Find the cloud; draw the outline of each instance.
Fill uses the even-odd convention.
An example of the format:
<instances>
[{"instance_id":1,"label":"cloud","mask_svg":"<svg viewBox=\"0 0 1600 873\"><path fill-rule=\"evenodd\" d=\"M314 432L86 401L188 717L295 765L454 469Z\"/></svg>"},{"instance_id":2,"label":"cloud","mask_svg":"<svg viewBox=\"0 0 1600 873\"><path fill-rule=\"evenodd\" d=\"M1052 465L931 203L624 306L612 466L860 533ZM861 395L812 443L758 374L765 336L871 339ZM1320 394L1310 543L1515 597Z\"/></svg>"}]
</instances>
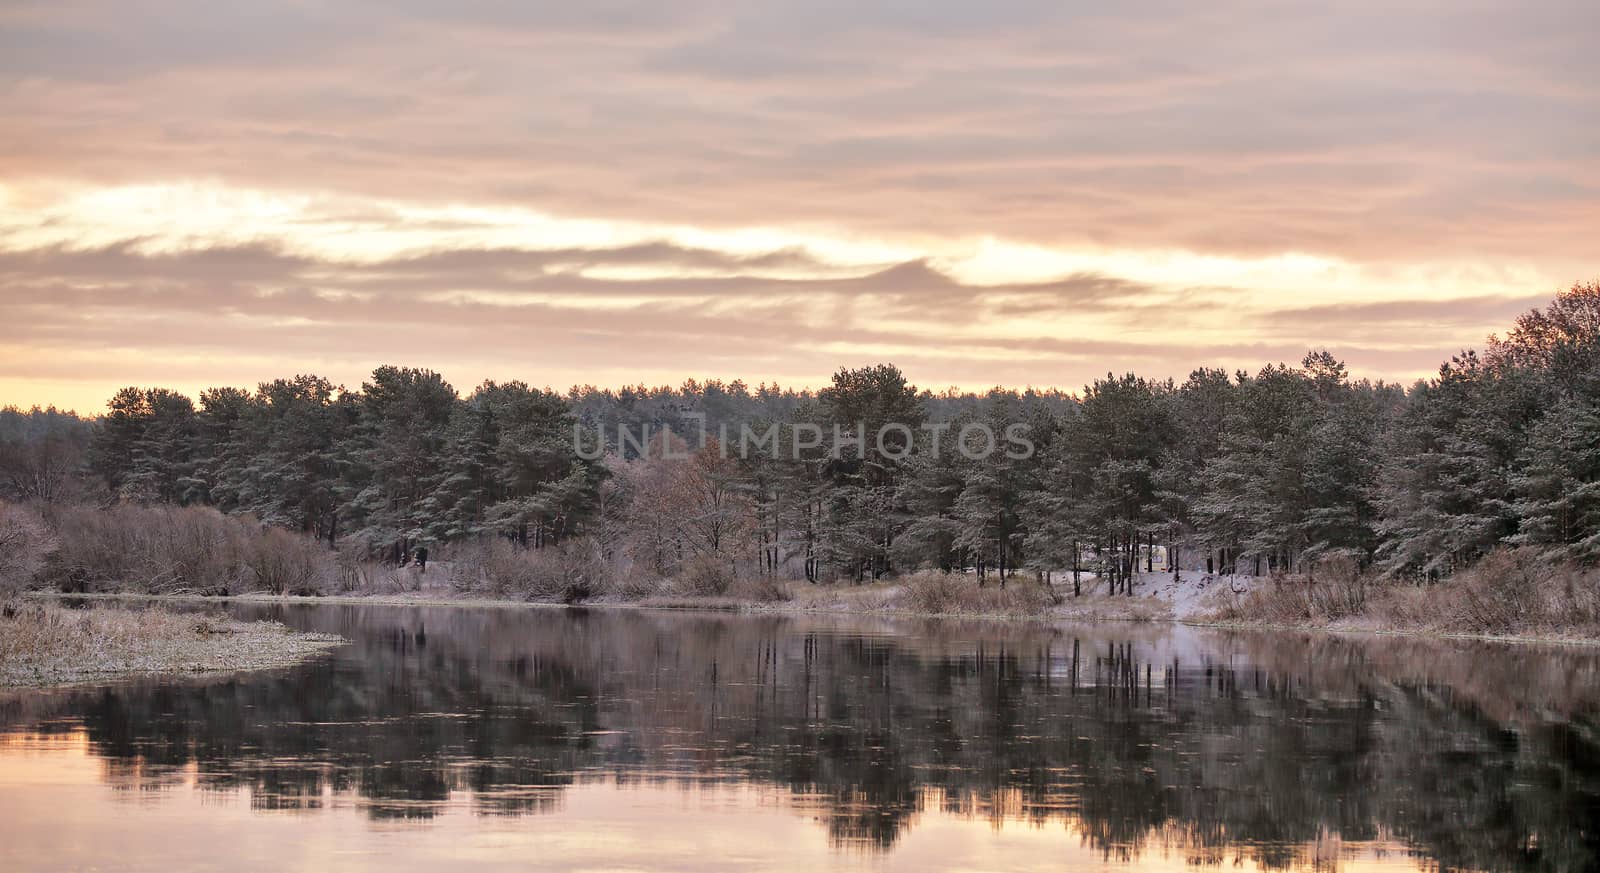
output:
<instances>
[{"instance_id":1,"label":"cloud","mask_svg":"<svg viewBox=\"0 0 1600 873\"><path fill-rule=\"evenodd\" d=\"M1600 225L1600 12L1585 0L1348 2L1340 4L1001 2L686 2L293 4L160 0L131 20L110 3L14 1L0 10L0 383L150 372L192 380L276 375L315 365L347 381L391 359L502 377L607 382L704 374L817 381L843 362L896 359L927 384L1077 384L1111 369L1181 377L1199 363L1250 366L1331 344L1360 373L1398 378L1428 372L1443 353L1475 342L1557 288L1597 272L1591 229Z\"/></svg>"},{"instance_id":2,"label":"cloud","mask_svg":"<svg viewBox=\"0 0 1600 873\"><path fill-rule=\"evenodd\" d=\"M980 232L1037 243L1165 247L1248 254L1293 250L1356 258L1584 258L1585 229L1600 221L1600 65L1590 47L1600 13L1583 0L1537 0L1524 4L1352 3L1267 9L1239 0L1208 4L918 3L914 4L687 3L648 7L417 3L266 8L247 4L164 2L164 12L113 26L100 3L0 11L0 109L11 122L0 152L9 174L107 183L201 177L247 187L334 190L358 196L515 205L567 215L722 226L823 223L875 234L964 235Z\"/></svg>"},{"instance_id":3,"label":"cloud","mask_svg":"<svg viewBox=\"0 0 1600 873\"><path fill-rule=\"evenodd\" d=\"M1372 330L1394 329L1414 331L1418 326L1508 324L1521 314L1548 304L1552 294L1526 296L1476 296L1437 300L1399 300L1307 306L1261 313L1262 323L1301 330L1323 327Z\"/></svg>"},{"instance_id":4,"label":"cloud","mask_svg":"<svg viewBox=\"0 0 1600 873\"><path fill-rule=\"evenodd\" d=\"M1152 286L1086 272L1046 282L978 285L959 281L919 260L850 275L797 249L744 255L659 242L604 248L516 249L455 249L359 262L323 260L290 253L275 245L233 245L170 251L143 251L139 239L93 248L50 247L0 251L0 277L9 287L4 305L77 303L114 307L198 306L207 310L270 302L331 306L346 295L389 303L418 299L482 301L488 295L502 307L568 296L579 305L609 296L641 301L693 300L712 305L744 305L781 298L872 300L908 319L941 318L956 310L972 316L995 304L998 311L1020 314L1067 307L1105 310L1132 305L1159 292ZM658 267L666 272L642 278L614 278L585 272L600 267ZM749 271L798 267L823 274L812 278L776 278ZM674 270L710 271L678 276Z\"/></svg>"},{"instance_id":5,"label":"cloud","mask_svg":"<svg viewBox=\"0 0 1600 873\"><path fill-rule=\"evenodd\" d=\"M102 393L145 374L186 374L178 386L195 390L214 381L247 384L288 373L316 370L353 385L378 362L430 365L467 383L486 376L557 384L674 381L689 373L816 384L840 364L895 360L925 384L1025 384L1076 387L1110 371L1179 378L1198 365L1256 368L1267 361L1297 361L1309 347L1329 347L1361 374L1403 379L1429 372L1447 352L1480 339L1536 300L1496 297L1260 308L1229 287L1164 287L1086 272L1051 281L977 284L959 280L922 260L846 274L804 252L733 253L658 243L600 248L460 249L353 262L317 258L262 244L165 251L132 240L101 247L0 250L0 371L9 380L94 383ZM583 270L644 265L670 271L622 278L588 276ZM738 271L773 266L817 269L812 278L772 278ZM713 270L702 276L672 276L672 267Z\"/></svg>"},{"instance_id":6,"label":"cloud","mask_svg":"<svg viewBox=\"0 0 1600 873\"><path fill-rule=\"evenodd\" d=\"M504 248L440 250L396 258L362 262L325 261L286 251L282 245L267 243L212 245L176 250L149 250L144 239L131 239L96 247L49 246L32 249L0 249L0 274L110 279L157 277L172 279L223 279L233 281L286 281L334 272L354 281L380 281L386 277L456 284L479 282L515 284L514 276L568 272L582 268L636 266L723 271L793 268L817 269L824 265L803 251L791 249L752 254L732 253L653 242L605 248L510 249Z\"/></svg>"}]
</instances>

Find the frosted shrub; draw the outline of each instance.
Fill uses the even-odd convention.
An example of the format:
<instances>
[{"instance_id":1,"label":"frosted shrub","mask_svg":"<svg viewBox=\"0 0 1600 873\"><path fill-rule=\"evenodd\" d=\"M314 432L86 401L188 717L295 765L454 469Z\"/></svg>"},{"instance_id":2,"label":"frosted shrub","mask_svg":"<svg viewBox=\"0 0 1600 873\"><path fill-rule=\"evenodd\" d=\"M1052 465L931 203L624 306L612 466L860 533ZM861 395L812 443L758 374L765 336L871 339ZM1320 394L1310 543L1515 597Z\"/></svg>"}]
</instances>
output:
<instances>
[{"instance_id":1,"label":"frosted shrub","mask_svg":"<svg viewBox=\"0 0 1600 873\"><path fill-rule=\"evenodd\" d=\"M26 506L9 503L0 503L0 603L4 603L28 587L45 564L46 558L55 547L55 540L37 512Z\"/></svg>"},{"instance_id":2,"label":"frosted shrub","mask_svg":"<svg viewBox=\"0 0 1600 873\"><path fill-rule=\"evenodd\" d=\"M704 557L689 560L685 563L677 578L677 586L682 593L697 596L725 596L736 581L733 569L726 560Z\"/></svg>"},{"instance_id":3,"label":"frosted shrub","mask_svg":"<svg viewBox=\"0 0 1600 873\"><path fill-rule=\"evenodd\" d=\"M458 590L488 593L495 596L566 602L577 602L588 599L606 590L611 582L609 567L592 541L584 539L571 540L541 549L526 549L504 539L497 538L455 551L455 585Z\"/></svg>"},{"instance_id":4,"label":"frosted shrub","mask_svg":"<svg viewBox=\"0 0 1600 873\"><path fill-rule=\"evenodd\" d=\"M1366 605L1369 580L1352 556L1337 555L1324 558L1315 564L1303 585L1303 613L1305 618L1323 621L1332 621L1362 613Z\"/></svg>"},{"instance_id":5,"label":"frosted shrub","mask_svg":"<svg viewBox=\"0 0 1600 873\"><path fill-rule=\"evenodd\" d=\"M239 584L243 575L242 550L257 528L209 509L121 505L105 509L80 506L56 508L51 516L61 545L47 573L65 591L107 589L159 594L190 592L217 587L232 588Z\"/></svg>"},{"instance_id":6,"label":"frosted shrub","mask_svg":"<svg viewBox=\"0 0 1600 873\"><path fill-rule=\"evenodd\" d=\"M371 561L370 549L364 544L355 540L347 540L338 547L335 556L335 576L338 591L342 593L363 592L372 590L376 576L377 565Z\"/></svg>"},{"instance_id":7,"label":"frosted shrub","mask_svg":"<svg viewBox=\"0 0 1600 873\"><path fill-rule=\"evenodd\" d=\"M245 551L245 563L253 586L273 594L322 595L324 583L333 575L331 554L317 542L277 528L268 528L251 541Z\"/></svg>"},{"instance_id":8,"label":"frosted shrub","mask_svg":"<svg viewBox=\"0 0 1600 873\"><path fill-rule=\"evenodd\" d=\"M53 508L47 518L60 545L44 569L43 577L64 591L114 590L156 594L219 593L259 588L272 592L317 591L335 574L330 552L317 541L281 529L264 527L249 517L229 517L211 508L117 506L105 509L81 506Z\"/></svg>"}]
</instances>

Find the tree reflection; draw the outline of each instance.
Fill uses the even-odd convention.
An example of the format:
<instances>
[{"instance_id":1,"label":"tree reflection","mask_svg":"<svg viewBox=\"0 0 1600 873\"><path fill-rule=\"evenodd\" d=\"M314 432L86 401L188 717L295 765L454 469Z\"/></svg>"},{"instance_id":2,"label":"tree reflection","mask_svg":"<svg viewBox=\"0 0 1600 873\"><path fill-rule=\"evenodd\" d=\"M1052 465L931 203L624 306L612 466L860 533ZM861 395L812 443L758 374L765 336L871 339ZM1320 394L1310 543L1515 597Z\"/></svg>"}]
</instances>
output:
<instances>
[{"instance_id":1,"label":"tree reflection","mask_svg":"<svg viewBox=\"0 0 1600 873\"><path fill-rule=\"evenodd\" d=\"M331 606L247 608L252 615L343 634L357 642L320 663L292 671L213 683L143 683L14 697L0 711L16 731L85 730L111 784L146 791L184 784L188 771L205 790L248 791L255 810L315 812L332 796L353 796L373 818L428 818L461 801L481 815L525 815L556 809L564 787L585 781L694 785L752 782L783 787L795 807L818 815L836 844L888 851L924 810L1069 826L1109 859L1133 859L1155 849L1206 865L1245 855L1270 868L1320 863L1339 841L1398 840L1442 868L1579 870L1600 864L1599 655L1588 651L1303 635L1230 635L1130 626L1123 629L593 612Z\"/></svg>"}]
</instances>

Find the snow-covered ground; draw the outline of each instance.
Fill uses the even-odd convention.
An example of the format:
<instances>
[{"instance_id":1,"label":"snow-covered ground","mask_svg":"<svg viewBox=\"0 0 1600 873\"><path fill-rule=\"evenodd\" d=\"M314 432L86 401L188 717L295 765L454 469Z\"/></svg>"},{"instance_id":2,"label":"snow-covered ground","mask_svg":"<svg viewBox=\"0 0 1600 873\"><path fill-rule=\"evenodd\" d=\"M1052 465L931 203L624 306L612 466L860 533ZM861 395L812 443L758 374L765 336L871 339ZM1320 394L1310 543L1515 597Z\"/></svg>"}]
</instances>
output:
<instances>
[{"instance_id":1,"label":"snow-covered ground","mask_svg":"<svg viewBox=\"0 0 1600 873\"><path fill-rule=\"evenodd\" d=\"M1252 576L1208 574L1199 570L1181 571L1175 582L1171 573L1141 575L1134 588L1136 594L1141 592L1162 599L1171 605L1174 617L1189 618L1212 612L1223 604L1228 597L1247 592L1257 578Z\"/></svg>"},{"instance_id":2,"label":"snow-covered ground","mask_svg":"<svg viewBox=\"0 0 1600 873\"><path fill-rule=\"evenodd\" d=\"M1217 609L1231 596L1247 592L1258 579L1252 576L1209 574L1199 570L1182 570L1175 581L1170 571L1138 573L1134 585L1134 596L1155 599L1170 608L1173 617L1182 619L1202 616ZM1085 596L1105 598L1105 588L1093 574L1083 573L1079 582ZM1071 596L1071 571L1058 571L1052 574L1057 591Z\"/></svg>"}]
</instances>

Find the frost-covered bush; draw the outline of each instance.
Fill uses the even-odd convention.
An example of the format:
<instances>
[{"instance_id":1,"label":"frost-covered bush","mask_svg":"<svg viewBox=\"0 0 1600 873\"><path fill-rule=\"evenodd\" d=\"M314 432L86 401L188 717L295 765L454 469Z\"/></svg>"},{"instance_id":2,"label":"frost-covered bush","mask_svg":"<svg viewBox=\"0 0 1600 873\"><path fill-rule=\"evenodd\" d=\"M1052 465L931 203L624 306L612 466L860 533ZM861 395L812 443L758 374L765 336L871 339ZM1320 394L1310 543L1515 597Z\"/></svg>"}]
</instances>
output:
<instances>
[{"instance_id":1,"label":"frost-covered bush","mask_svg":"<svg viewBox=\"0 0 1600 873\"><path fill-rule=\"evenodd\" d=\"M737 580L729 562L711 557L701 557L685 562L675 581L675 585L682 594L706 597L719 597L727 594Z\"/></svg>"},{"instance_id":2,"label":"frost-covered bush","mask_svg":"<svg viewBox=\"0 0 1600 873\"><path fill-rule=\"evenodd\" d=\"M331 553L318 542L277 528L269 528L247 541L242 558L249 575L249 586L274 594L321 595L325 584L334 576Z\"/></svg>"},{"instance_id":3,"label":"frost-covered bush","mask_svg":"<svg viewBox=\"0 0 1600 873\"><path fill-rule=\"evenodd\" d=\"M265 527L249 517L231 517L206 507L146 507L124 504L102 509L88 506L53 507L47 517L59 545L41 575L64 591L123 591L157 594L238 592L255 588L272 592L318 591L335 576L331 553L317 541L281 529Z\"/></svg>"},{"instance_id":4,"label":"frost-covered bush","mask_svg":"<svg viewBox=\"0 0 1600 873\"><path fill-rule=\"evenodd\" d=\"M452 550L452 582L458 591L534 600L578 602L605 592L611 584L610 568L593 542L586 539L575 539L538 549L525 548L505 539L496 538Z\"/></svg>"},{"instance_id":5,"label":"frost-covered bush","mask_svg":"<svg viewBox=\"0 0 1600 873\"><path fill-rule=\"evenodd\" d=\"M47 557L55 547L55 539L38 512L28 506L0 501L0 602L4 602L29 587L45 564Z\"/></svg>"}]
</instances>

